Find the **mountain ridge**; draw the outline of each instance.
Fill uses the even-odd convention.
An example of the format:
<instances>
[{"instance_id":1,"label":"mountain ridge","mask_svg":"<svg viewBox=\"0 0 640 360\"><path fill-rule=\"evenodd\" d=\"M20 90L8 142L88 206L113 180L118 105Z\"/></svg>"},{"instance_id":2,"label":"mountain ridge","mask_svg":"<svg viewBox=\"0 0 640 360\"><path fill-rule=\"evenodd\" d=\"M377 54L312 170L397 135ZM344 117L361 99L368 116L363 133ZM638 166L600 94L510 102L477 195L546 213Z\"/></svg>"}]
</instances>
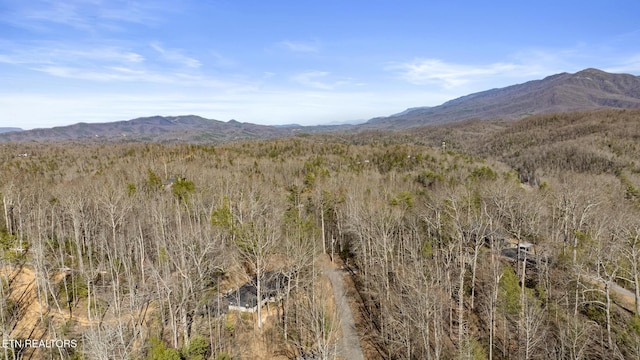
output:
<instances>
[{"instance_id":1,"label":"mountain ridge","mask_svg":"<svg viewBox=\"0 0 640 360\"><path fill-rule=\"evenodd\" d=\"M208 119L195 115L165 116L157 115L126 120L100 123L77 123L72 125L30 130L14 133L0 134L0 142L7 142L34 141L38 142L61 141L143 141L176 142L213 143L289 136L295 129L290 128L282 129L271 126L247 123L243 123L233 120L226 122L212 119Z\"/></svg>"},{"instance_id":2,"label":"mountain ridge","mask_svg":"<svg viewBox=\"0 0 640 360\"><path fill-rule=\"evenodd\" d=\"M16 127L0 127L0 133L14 132L18 132L23 131L23 129Z\"/></svg>"},{"instance_id":3,"label":"mountain ridge","mask_svg":"<svg viewBox=\"0 0 640 360\"><path fill-rule=\"evenodd\" d=\"M432 107L413 107L390 116L373 118L364 123L355 125L351 124L304 126L294 124L269 126L231 120L227 122L204 118L196 115L164 116L158 115L105 123L80 123L47 129L38 129L0 134L0 142L17 141L147 141L170 142L215 143L245 140L284 137L302 133L312 133L338 131L347 132L374 130L400 130L429 125L448 123L474 119L511 121L538 114L573 112L608 108L621 109L640 109L640 77L629 74L615 74L592 68L588 68L572 74L565 72L548 76L541 79L466 95Z\"/></svg>"},{"instance_id":4,"label":"mountain ridge","mask_svg":"<svg viewBox=\"0 0 640 360\"><path fill-rule=\"evenodd\" d=\"M640 77L629 74L615 74L592 68L588 68L572 74L565 72L548 76L542 79L470 94L448 101L438 106L411 108L392 116L370 119L366 126L370 128L400 129L431 124L436 124L473 119L487 120L492 119L514 120L531 115L550 113L592 110L603 108L640 108Z\"/></svg>"}]
</instances>

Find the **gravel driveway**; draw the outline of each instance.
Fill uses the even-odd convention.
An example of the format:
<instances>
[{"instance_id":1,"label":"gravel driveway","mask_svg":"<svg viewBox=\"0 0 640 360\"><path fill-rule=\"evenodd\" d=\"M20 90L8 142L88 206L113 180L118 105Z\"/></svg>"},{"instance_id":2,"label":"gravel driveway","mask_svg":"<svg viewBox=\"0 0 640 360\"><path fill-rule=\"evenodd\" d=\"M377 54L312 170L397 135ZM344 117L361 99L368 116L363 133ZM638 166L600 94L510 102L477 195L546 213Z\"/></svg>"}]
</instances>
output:
<instances>
[{"instance_id":1,"label":"gravel driveway","mask_svg":"<svg viewBox=\"0 0 640 360\"><path fill-rule=\"evenodd\" d=\"M355 324L354 318L347 298L343 283L344 272L338 269L333 268L325 270L331 282L334 294L335 302L341 326L342 337L337 346L338 356L344 359L351 360L364 360L363 354Z\"/></svg>"}]
</instances>

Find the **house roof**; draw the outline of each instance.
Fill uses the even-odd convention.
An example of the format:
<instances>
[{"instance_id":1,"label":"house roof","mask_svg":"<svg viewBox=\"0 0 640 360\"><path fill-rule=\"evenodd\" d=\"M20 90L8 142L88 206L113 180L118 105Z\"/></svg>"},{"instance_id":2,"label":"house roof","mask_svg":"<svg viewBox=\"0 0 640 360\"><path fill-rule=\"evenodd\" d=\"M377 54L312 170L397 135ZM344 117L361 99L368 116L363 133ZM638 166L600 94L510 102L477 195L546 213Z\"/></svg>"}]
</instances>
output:
<instances>
[{"instance_id":1,"label":"house roof","mask_svg":"<svg viewBox=\"0 0 640 360\"><path fill-rule=\"evenodd\" d=\"M258 278L254 277L251 281L246 283L236 290L228 294L226 298L230 306L234 306L248 308L253 308L257 306L258 302L256 293L257 293L256 283ZM286 289L287 281L289 276L280 272L267 272L263 274L261 284L261 302L277 295Z\"/></svg>"}]
</instances>

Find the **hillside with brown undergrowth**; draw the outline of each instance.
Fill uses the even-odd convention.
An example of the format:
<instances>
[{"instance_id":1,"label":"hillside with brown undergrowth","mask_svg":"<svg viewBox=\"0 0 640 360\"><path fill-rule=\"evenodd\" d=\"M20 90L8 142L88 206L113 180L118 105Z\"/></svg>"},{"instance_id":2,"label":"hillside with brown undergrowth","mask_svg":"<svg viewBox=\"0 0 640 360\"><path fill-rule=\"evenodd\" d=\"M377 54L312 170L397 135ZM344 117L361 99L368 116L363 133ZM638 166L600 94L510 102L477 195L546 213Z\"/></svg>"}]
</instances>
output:
<instances>
[{"instance_id":1,"label":"hillside with brown undergrowth","mask_svg":"<svg viewBox=\"0 0 640 360\"><path fill-rule=\"evenodd\" d=\"M475 357L500 359L515 358L633 358L640 343L640 326L627 297L621 303L616 286L634 294L640 261L636 167L637 111L605 111L534 117L512 124L474 121L404 133L327 134L212 146L143 144L14 144L0 148L0 243L3 269L25 269L32 278L4 282L0 307L4 329L19 323L48 335L73 337L80 341L79 349L53 357L94 359L106 357L212 359L294 358L312 354L333 358L341 333L333 297L318 261L328 256L340 257L351 271L345 281L357 328L366 355L400 359ZM222 304L228 292L273 271L288 275L286 291L255 314L226 311ZM30 327L33 318L14 311L16 296L32 299L41 290L40 302L24 301L48 312L46 320ZM535 173L526 182L518 165L529 156L536 161ZM570 162L559 162L548 149L566 153ZM517 253L518 244L533 251L524 259ZM34 282L36 292L25 290Z\"/></svg>"},{"instance_id":2,"label":"hillside with brown undergrowth","mask_svg":"<svg viewBox=\"0 0 640 360\"><path fill-rule=\"evenodd\" d=\"M599 110L595 111L561 113L532 116L515 122L470 120L463 122L418 128L409 132L387 133L382 132L356 134L351 139L365 143L411 143L439 147L465 153L480 158L491 158L505 163L525 176L542 178L548 176L557 176L566 172L572 172L596 174L624 174L631 179L640 172L638 160L640 156L640 110Z\"/></svg>"}]
</instances>

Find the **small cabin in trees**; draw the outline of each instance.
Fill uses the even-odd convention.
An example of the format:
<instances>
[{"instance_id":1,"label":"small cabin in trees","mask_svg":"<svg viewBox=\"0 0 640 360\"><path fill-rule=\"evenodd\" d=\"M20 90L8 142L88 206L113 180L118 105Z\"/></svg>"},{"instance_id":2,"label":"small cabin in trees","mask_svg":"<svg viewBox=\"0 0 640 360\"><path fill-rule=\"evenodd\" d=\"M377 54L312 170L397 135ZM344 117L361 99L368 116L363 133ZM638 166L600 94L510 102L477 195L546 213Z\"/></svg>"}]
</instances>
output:
<instances>
[{"instance_id":1,"label":"small cabin in trees","mask_svg":"<svg viewBox=\"0 0 640 360\"><path fill-rule=\"evenodd\" d=\"M260 301L258 301L257 288L257 278L255 277L249 282L246 283L237 289L227 294L226 299L229 303L228 310L235 310L243 312L257 312L258 306L262 306L269 302L277 302L286 294L289 275L279 272L267 272L262 276L261 287Z\"/></svg>"},{"instance_id":2,"label":"small cabin in trees","mask_svg":"<svg viewBox=\"0 0 640 360\"><path fill-rule=\"evenodd\" d=\"M519 242L517 245L518 249L522 252L525 252L529 254L535 254L535 248L533 244L528 242Z\"/></svg>"}]
</instances>

